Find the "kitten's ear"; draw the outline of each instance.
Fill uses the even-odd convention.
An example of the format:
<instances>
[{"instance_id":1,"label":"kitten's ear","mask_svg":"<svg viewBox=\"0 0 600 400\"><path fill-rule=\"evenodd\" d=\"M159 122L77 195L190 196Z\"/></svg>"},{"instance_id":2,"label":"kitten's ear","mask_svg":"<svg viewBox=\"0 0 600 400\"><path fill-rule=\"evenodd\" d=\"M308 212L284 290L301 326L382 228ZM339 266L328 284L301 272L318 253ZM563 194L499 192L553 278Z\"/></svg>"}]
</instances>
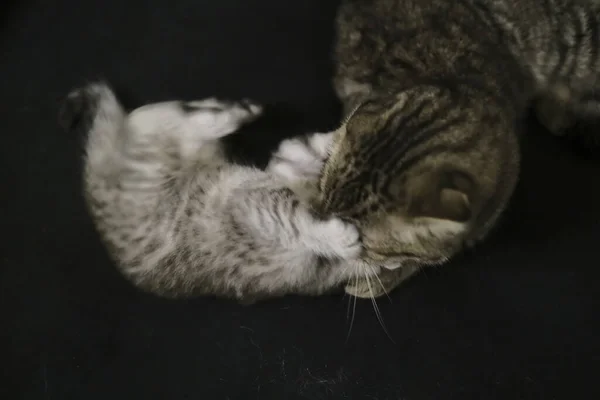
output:
<instances>
[{"instance_id":1,"label":"kitten's ear","mask_svg":"<svg viewBox=\"0 0 600 400\"><path fill-rule=\"evenodd\" d=\"M463 173L455 170L445 170L432 173L427 173L417 176L409 187L408 198L408 214L414 217L424 217L448 220L456 222L465 222L469 220L472 214L472 210L471 197L473 193L474 185L473 180Z\"/></svg>"}]
</instances>

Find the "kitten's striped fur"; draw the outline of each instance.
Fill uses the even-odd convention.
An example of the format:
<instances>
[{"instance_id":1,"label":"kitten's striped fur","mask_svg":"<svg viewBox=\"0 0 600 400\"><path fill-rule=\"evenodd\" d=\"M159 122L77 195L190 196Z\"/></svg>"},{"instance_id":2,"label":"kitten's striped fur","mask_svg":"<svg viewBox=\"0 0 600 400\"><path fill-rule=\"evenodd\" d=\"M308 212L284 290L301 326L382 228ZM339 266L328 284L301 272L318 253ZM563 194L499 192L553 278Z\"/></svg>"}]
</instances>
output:
<instances>
[{"instance_id":1,"label":"kitten's striped fur","mask_svg":"<svg viewBox=\"0 0 600 400\"><path fill-rule=\"evenodd\" d=\"M193 102L169 102L146 105L129 113L124 111L110 88L102 84L93 84L71 92L65 103L62 121L69 130L82 128L87 132L84 184L87 203L95 224L121 272L138 287L161 296L184 297L195 295L213 295L233 298L248 303L259 299L288 294L321 294L346 282L356 274L360 266L352 263L362 251L357 228L336 218L317 218L307 207L302 176L286 176L274 161L269 172L229 163L223 154L219 140L259 114L258 106L222 102L212 99ZM276 157L299 165L295 167L308 172L321 161L309 157L310 164L304 166L303 149L283 143ZM321 134L313 134L305 146L323 158L327 150Z\"/></svg>"},{"instance_id":2,"label":"kitten's striped fur","mask_svg":"<svg viewBox=\"0 0 600 400\"><path fill-rule=\"evenodd\" d=\"M346 127L336 138L333 151L325 166L320 184L321 195L314 205L323 212L351 220L361 228L367 255L365 261L374 265L391 264L410 268L400 272L388 272L382 277L389 291L422 265L442 262L458 252L464 245L485 238L507 205L515 187L519 171L518 121L534 106L541 122L557 135L573 132L578 125L594 126L600 115L596 93L600 63L600 2L588 0L342 0L336 24L335 65L334 86L348 116ZM346 287L348 292L358 296L371 295L365 282ZM598 142L598 132L590 131L586 139Z\"/></svg>"}]
</instances>

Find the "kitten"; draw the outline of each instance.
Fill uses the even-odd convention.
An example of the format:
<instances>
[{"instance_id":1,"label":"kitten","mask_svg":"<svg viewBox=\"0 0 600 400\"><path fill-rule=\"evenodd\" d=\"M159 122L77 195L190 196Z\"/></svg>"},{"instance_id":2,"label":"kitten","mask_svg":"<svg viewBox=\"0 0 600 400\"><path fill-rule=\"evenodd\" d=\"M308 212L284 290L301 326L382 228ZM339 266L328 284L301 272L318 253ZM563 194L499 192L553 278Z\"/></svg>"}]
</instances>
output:
<instances>
[{"instance_id":1,"label":"kitten","mask_svg":"<svg viewBox=\"0 0 600 400\"><path fill-rule=\"evenodd\" d=\"M595 96L600 68L599 1L573 0L342 0L336 24L334 89L344 106L347 121L334 137L331 156L326 160L313 206L324 215L333 215L355 223L361 232L365 249L363 261L373 266L386 265L381 277L385 287L378 290L376 296L391 290L422 266L441 264L457 253L487 236L509 203L518 178L520 161L518 135L519 123L533 104L541 120L553 133L561 135L577 124L595 125L600 115L600 108ZM372 296L364 280L346 287L348 293L361 297Z\"/></svg>"},{"instance_id":2,"label":"kitten","mask_svg":"<svg viewBox=\"0 0 600 400\"><path fill-rule=\"evenodd\" d=\"M286 176L285 165L281 168L276 160L271 163L272 172L231 164L225 157L219 140L260 115L260 107L250 103L229 103L210 99L188 102L174 101L146 105L126 114L110 87L103 84L92 84L73 91L64 103L61 119L67 130L84 129L87 133L84 184L87 204L96 227L123 275L139 288L159 295L176 298L197 295L210 295L233 298L245 303L287 294L317 295L333 289L356 275L361 265L351 263L363 252L357 228L337 218L318 217L306 206L309 184L302 183L302 173ZM297 171L310 170L312 165L302 164L303 152L284 143L275 157L294 161ZM308 138L304 148L316 154L327 154L325 135L315 134Z\"/></svg>"}]
</instances>

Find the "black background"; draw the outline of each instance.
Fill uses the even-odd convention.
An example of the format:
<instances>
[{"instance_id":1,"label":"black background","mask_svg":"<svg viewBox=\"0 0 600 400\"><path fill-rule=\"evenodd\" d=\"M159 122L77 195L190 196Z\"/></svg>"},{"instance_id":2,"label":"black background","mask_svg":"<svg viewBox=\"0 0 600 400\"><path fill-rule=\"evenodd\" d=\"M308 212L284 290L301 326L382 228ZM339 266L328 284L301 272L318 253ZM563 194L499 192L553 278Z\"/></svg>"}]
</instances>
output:
<instances>
[{"instance_id":1,"label":"black background","mask_svg":"<svg viewBox=\"0 0 600 400\"><path fill-rule=\"evenodd\" d=\"M597 399L600 350L598 246L600 235L600 157L586 157L531 124L525 137L522 179L504 223L487 243L442 268L430 269L378 302L392 341L379 325L369 301L359 301L349 338L348 298L340 295L317 298L288 297L248 307L211 299L169 302L135 291L114 271L85 211L80 182L81 139L62 132L55 121L59 102L71 88L101 77L127 91L130 106L159 100L200 98L215 95L233 98L249 97L272 106L264 118L235 137L231 146L242 159L262 162L279 138L306 131L331 129L339 117L339 106L330 87L330 44L336 3L323 0L176 0L95 0L22 1L18 6L4 7L0 28L1 211L0 340L0 397L4 399L380 399Z\"/></svg>"}]
</instances>

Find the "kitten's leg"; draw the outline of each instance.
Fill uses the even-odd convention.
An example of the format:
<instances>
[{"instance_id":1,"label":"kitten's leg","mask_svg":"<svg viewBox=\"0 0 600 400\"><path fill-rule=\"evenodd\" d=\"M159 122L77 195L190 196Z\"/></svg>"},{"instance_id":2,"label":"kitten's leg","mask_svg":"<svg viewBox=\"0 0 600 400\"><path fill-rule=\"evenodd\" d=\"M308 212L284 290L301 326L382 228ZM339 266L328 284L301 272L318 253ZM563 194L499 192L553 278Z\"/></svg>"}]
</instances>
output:
<instances>
[{"instance_id":1,"label":"kitten's leg","mask_svg":"<svg viewBox=\"0 0 600 400\"><path fill-rule=\"evenodd\" d=\"M276 175L290 185L295 185L304 182L308 182L317 183L323 166L328 155L333 141L334 132L327 133L315 133L310 135L289 139L282 141L278 149L272 157L267 167L267 171Z\"/></svg>"},{"instance_id":2,"label":"kitten's leg","mask_svg":"<svg viewBox=\"0 0 600 400\"><path fill-rule=\"evenodd\" d=\"M248 104L220 102L212 99L196 102L168 102L151 104L138 108L129 114L125 113L111 89L105 84L93 84L73 91L66 99L61 112L61 121L64 127L70 130L84 128L88 131L84 177L87 202L99 228L107 235L109 244L123 253L118 256L124 260L135 260L153 234L159 243L169 237L169 232L159 229L173 229L168 219L176 217L172 212L180 198L177 185L183 175L182 168L188 160L203 157L210 161L223 159L216 139L232 132L243 123L255 117L260 109ZM162 250L167 251L171 243L165 243Z\"/></svg>"},{"instance_id":3,"label":"kitten's leg","mask_svg":"<svg viewBox=\"0 0 600 400\"><path fill-rule=\"evenodd\" d=\"M317 133L297 138L288 139L282 142L272 158L267 168L267 172L273 173L298 193L304 190L307 198L315 194L321 170L330 150L335 132ZM362 249L359 239L359 232L355 227L336 218L332 218L323 221L316 218L306 210L299 219L297 225L304 227L304 232L299 236L305 240L305 245L321 255L351 260L356 258Z\"/></svg>"},{"instance_id":4,"label":"kitten's leg","mask_svg":"<svg viewBox=\"0 0 600 400\"><path fill-rule=\"evenodd\" d=\"M262 109L259 105L248 100L238 101L240 102L223 101L213 98L201 100L184 102L180 102L179 106L185 114L185 117L192 129L203 139L217 139L230 134L236 131L243 125L254 120L261 115Z\"/></svg>"},{"instance_id":5,"label":"kitten's leg","mask_svg":"<svg viewBox=\"0 0 600 400\"><path fill-rule=\"evenodd\" d=\"M332 218L325 220L320 220L313 217L308 212L297 224L300 229L299 239L307 249L318 255L328 258L334 258L342 260L355 260L359 257L363 250L359 232L356 227L337 218Z\"/></svg>"},{"instance_id":6,"label":"kitten's leg","mask_svg":"<svg viewBox=\"0 0 600 400\"><path fill-rule=\"evenodd\" d=\"M232 197L228 203L227 212L231 213L232 221L244 231L251 232L255 238L266 246L274 246L278 249L292 252L309 253L327 258L355 260L362 251L362 246L359 233L356 227L337 218L322 219L313 214L305 203L299 200L297 195L288 188L282 186L266 195L263 190L244 190L245 195Z\"/></svg>"},{"instance_id":7,"label":"kitten's leg","mask_svg":"<svg viewBox=\"0 0 600 400\"><path fill-rule=\"evenodd\" d=\"M208 163L224 159L217 140L235 132L243 125L255 119L260 115L262 110L259 106L248 101L238 102L231 102L221 101L214 98L201 100L186 102L176 101L157 103L147 105L134 110L129 117L128 125L140 136L159 136L154 141L160 145L160 150L165 154L175 155L179 160L181 167L187 167L194 162L203 161Z\"/></svg>"},{"instance_id":8,"label":"kitten's leg","mask_svg":"<svg viewBox=\"0 0 600 400\"><path fill-rule=\"evenodd\" d=\"M395 270L389 270L381 268L376 277L369 271L365 272L369 276L369 280L359 275L356 279L351 280L345 287L345 292L352 296L360 298L376 298L390 293L403 282L414 275L419 269L415 266L408 266Z\"/></svg>"},{"instance_id":9,"label":"kitten's leg","mask_svg":"<svg viewBox=\"0 0 600 400\"><path fill-rule=\"evenodd\" d=\"M189 102L173 101L149 104L136 109L128 115L124 112L112 90L106 84L92 84L74 91L68 96L61 113L61 120L66 129L74 129L86 121L89 132L87 143L86 178L88 182L119 183L132 190L141 190L145 193L155 190L154 195L165 192L165 182L175 182L181 175L181 170L194 162L203 161L210 163L222 160L223 155L216 140L235 131L242 125L260 115L260 107L250 103L225 102L212 99ZM106 180L110 174L112 179Z\"/></svg>"},{"instance_id":10,"label":"kitten's leg","mask_svg":"<svg viewBox=\"0 0 600 400\"><path fill-rule=\"evenodd\" d=\"M59 124L68 132L87 133L86 160L86 171L102 176L114 171L114 160L119 151L121 143L119 135L127 115L110 88L103 84L99 83L89 85L71 92L63 103L59 113Z\"/></svg>"}]
</instances>

